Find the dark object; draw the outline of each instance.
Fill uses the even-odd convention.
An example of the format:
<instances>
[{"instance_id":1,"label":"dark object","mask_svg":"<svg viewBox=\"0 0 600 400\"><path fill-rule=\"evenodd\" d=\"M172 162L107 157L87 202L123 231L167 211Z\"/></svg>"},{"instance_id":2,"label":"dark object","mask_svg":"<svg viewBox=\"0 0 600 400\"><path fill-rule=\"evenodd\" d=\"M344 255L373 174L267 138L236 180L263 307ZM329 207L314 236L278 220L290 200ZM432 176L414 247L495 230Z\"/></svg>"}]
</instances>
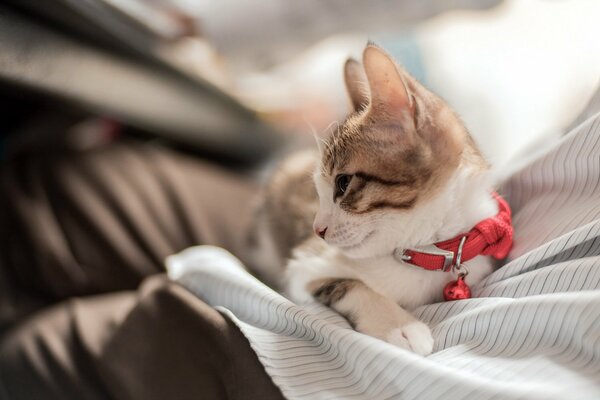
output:
<instances>
[{"instance_id":1,"label":"dark object","mask_svg":"<svg viewBox=\"0 0 600 400\"><path fill-rule=\"evenodd\" d=\"M57 0L39 1L11 1L0 7L0 89L9 84L11 92L27 92L32 97L43 96L93 114L105 116L171 141L242 162L254 162L262 160L280 145L282 139L271 127L261 122L255 114L225 94L199 78L185 73L155 50L159 39L139 28L100 0L77 2Z\"/></svg>"},{"instance_id":2,"label":"dark object","mask_svg":"<svg viewBox=\"0 0 600 400\"><path fill-rule=\"evenodd\" d=\"M78 154L29 154L10 161L0 172L0 399L241 399L282 399L281 395L265 372L244 336L232 322L184 289L160 276L145 278L164 272L163 257L195 244L211 244L225 247L241 258L245 257L244 241L251 211L250 205L256 188L239 177L198 160L158 146L129 141Z\"/></svg>"}]
</instances>

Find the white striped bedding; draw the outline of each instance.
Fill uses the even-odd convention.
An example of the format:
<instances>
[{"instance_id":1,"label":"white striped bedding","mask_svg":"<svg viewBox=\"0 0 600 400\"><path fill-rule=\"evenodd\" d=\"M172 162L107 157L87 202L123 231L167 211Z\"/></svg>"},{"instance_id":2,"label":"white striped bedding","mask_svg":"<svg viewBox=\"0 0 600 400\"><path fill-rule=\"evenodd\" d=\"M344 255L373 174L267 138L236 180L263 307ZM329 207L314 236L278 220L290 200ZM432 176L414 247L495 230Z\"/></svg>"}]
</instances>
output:
<instances>
[{"instance_id":1,"label":"white striped bedding","mask_svg":"<svg viewBox=\"0 0 600 400\"><path fill-rule=\"evenodd\" d=\"M432 327L435 340L434 354L424 358L353 331L341 317L323 306L298 307L250 276L233 256L221 249L204 246L189 249L167 260L169 275L210 304L216 306L238 324L274 382L288 399L551 399L600 399L600 114L589 108L584 113L587 117L551 150L513 175L500 189L514 209L515 245L506 264L474 288L474 299L428 305L415 310L416 315ZM597 112L600 104L592 104Z\"/></svg>"}]
</instances>

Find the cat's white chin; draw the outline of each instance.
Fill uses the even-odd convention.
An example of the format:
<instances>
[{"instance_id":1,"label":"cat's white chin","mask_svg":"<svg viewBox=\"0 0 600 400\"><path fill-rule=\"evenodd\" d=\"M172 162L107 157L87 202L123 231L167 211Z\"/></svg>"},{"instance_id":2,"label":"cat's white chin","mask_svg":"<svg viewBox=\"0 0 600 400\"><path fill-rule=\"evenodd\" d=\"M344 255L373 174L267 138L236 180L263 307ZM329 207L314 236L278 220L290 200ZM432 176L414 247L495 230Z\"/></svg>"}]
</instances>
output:
<instances>
[{"instance_id":1,"label":"cat's white chin","mask_svg":"<svg viewBox=\"0 0 600 400\"><path fill-rule=\"evenodd\" d=\"M353 249L342 249L338 248L339 251L346 257L352 259L358 259L371 258L372 256L371 252L367 250Z\"/></svg>"},{"instance_id":2,"label":"cat's white chin","mask_svg":"<svg viewBox=\"0 0 600 400\"><path fill-rule=\"evenodd\" d=\"M341 244L327 243L329 244L337 249L348 258L362 258L373 257L373 244L374 240L377 236L377 232L373 230L364 235L362 239L352 244L347 244L345 243Z\"/></svg>"},{"instance_id":3,"label":"cat's white chin","mask_svg":"<svg viewBox=\"0 0 600 400\"><path fill-rule=\"evenodd\" d=\"M388 256L393 254L394 249L380 248L377 246L362 246L349 249L338 249L344 256L350 259L358 260L365 259L371 259L383 257Z\"/></svg>"}]
</instances>

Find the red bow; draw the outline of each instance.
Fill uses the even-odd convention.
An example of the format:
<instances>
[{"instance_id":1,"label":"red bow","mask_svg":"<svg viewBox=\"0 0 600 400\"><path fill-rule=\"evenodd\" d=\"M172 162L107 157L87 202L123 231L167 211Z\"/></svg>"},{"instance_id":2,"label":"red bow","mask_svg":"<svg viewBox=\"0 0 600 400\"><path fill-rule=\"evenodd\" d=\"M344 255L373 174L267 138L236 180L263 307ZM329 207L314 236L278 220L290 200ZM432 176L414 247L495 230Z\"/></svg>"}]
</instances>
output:
<instances>
[{"instance_id":1,"label":"red bow","mask_svg":"<svg viewBox=\"0 0 600 400\"><path fill-rule=\"evenodd\" d=\"M460 250L461 241L465 238L460 259L460 264L480 255L489 255L497 259L504 259L508 254L513 244L513 229L511 219L511 211L507 202L497 193L493 192L494 197L498 203L499 211L497 215L479 222L471 231L459 235L452 239L436 243L421 250L415 249L406 249L401 256L402 261L429 270L443 270L448 271L452 266L456 265Z\"/></svg>"}]
</instances>

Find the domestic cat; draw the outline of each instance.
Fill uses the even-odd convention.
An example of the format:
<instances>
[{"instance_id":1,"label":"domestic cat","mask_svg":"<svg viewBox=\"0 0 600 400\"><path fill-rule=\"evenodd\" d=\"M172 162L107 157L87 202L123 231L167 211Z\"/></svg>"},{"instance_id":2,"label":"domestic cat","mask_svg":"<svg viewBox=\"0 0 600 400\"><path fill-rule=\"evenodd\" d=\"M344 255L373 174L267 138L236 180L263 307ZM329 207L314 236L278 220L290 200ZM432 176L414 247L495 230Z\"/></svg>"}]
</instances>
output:
<instances>
[{"instance_id":1,"label":"domestic cat","mask_svg":"<svg viewBox=\"0 0 600 400\"><path fill-rule=\"evenodd\" d=\"M423 355L431 354L434 343L430 328L409 312L416 307L443 300L445 287L454 281L473 285L492 272L492 260L486 254L499 258L505 257L512 241L509 209L504 201L492 191L489 166L461 121L445 102L425 88L378 46L369 43L363 54L363 63L350 59L345 63L344 76L353 111L346 120L319 143L319 151L297 154L285 161L275 173L267 186L254 233L260 255L255 264L255 271L265 280L280 287L294 301L301 303L317 300L342 314L356 330ZM440 256L438 245L443 240L453 251L450 256ZM463 244L470 254L468 262L461 264ZM484 244L474 251L476 239Z\"/></svg>"}]
</instances>

